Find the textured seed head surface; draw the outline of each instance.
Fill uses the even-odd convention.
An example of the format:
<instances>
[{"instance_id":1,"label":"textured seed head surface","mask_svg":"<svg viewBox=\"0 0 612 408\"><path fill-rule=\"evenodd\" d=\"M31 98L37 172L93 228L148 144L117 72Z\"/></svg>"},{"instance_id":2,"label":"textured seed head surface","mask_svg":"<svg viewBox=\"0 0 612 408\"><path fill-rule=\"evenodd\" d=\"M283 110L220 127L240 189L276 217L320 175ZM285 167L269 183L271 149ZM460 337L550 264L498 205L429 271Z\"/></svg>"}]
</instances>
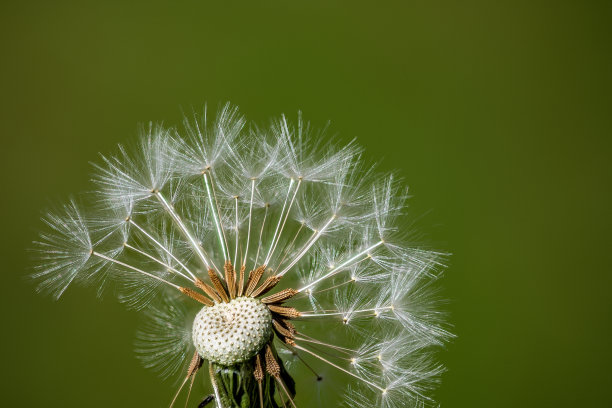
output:
<instances>
[{"instance_id":1,"label":"textured seed head surface","mask_svg":"<svg viewBox=\"0 0 612 408\"><path fill-rule=\"evenodd\" d=\"M223 365L233 365L247 360L257 354L269 340L272 335L272 316L268 308L259 300L246 297L239 297L227 303L219 303L211 307L204 307L196 316L193 326L193 342L200 356L205 359Z\"/></svg>"}]
</instances>

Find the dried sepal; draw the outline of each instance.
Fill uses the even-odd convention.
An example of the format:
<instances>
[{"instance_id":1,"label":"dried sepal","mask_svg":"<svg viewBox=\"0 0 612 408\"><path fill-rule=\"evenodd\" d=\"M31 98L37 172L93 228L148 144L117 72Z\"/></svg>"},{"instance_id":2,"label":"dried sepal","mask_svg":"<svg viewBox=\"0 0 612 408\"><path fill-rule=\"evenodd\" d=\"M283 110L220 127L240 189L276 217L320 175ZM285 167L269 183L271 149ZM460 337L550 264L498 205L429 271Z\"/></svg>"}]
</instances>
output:
<instances>
[{"instance_id":1,"label":"dried sepal","mask_svg":"<svg viewBox=\"0 0 612 408\"><path fill-rule=\"evenodd\" d=\"M265 264L257 268L249 273L249 275L246 286L245 296L252 296L252 292L254 291L262 276L265 270Z\"/></svg>"},{"instance_id":2,"label":"dried sepal","mask_svg":"<svg viewBox=\"0 0 612 408\"><path fill-rule=\"evenodd\" d=\"M208 273L209 277L218 295L219 295L223 302L229 302L229 298L223 284L219 278L214 270L210 269L209 268Z\"/></svg>"},{"instance_id":3,"label":"dried sepal","mask_svg":"<svg viewBox=\"0 0 612 408\"><path fill-rule=\"evenodd\" d=\"M218 302L222 302L222 299L212 287L204 282L198 278L195 281L195 285L205 293L214 301L218 303Z\"/></svg>"},{"instance_id":4,"label":"dried sepal","mask_svg":"<svg viewBox=\"0 0 612 408\"><path fill-rule=\"evenodd\" d=\"M289 299L299 293L296 289L288 288L283 290L272 295L270 295L261 299L262 302L267 304L276 303L281 303Z\"/></svg>"},{"instance_id":5,"label":"dried sepal","mask_svg":"<svg viewBox=\"0 0 612 408\"><path fill-rule=\"evenodd\" d=\"M292 319L297 318L301 316L301 312L296 309L292 307L288 307L275 305L268 305L268 307L272 312L284 317L290 318Z\"/></svg>"},{"instance_id":6,"label":"dried sepal","mask_svg":"<svg viewBox=\"0 0 612 408\"><path fill-rule=\"evenodd\" d=\"M280 276L275 275L273 276L269 276L259 287L254 290L251 294L252 297L258 297L266 293L275 287L280 281L282 277Z\"/></svg>"},{"instance_id":7,"label":"dried sepal","mask_svg":"<svg viewBox=\"0 0 612 408\"><path fill-rule=\"evenodd\" d=\"M183 287L178 288L182 293L195 300L207 306L213 306L214 304L213 302L202 294L192 289Z\"/></svg>"}]
</instances>

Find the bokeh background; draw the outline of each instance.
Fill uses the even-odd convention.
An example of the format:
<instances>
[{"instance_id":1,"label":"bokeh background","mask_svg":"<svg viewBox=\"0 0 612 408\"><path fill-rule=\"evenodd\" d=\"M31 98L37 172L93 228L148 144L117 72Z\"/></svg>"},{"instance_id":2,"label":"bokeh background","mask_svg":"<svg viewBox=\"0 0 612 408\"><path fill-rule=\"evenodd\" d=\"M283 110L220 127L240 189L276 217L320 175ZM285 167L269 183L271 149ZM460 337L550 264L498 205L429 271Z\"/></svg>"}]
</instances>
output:
<instances>
[{"instance_id":1,"label":"bokeh background","mask_svg":"<svg viewBox=\"0 0 612 408\"><path fill-rule=\"evenodd\" d=\"M140 366L131 349L138 316L109 298L100 303L89 290L71 289L59 303L38 295L23 278L31 264L26 251L40 226L39 215L48 205L89 188L90 160L135 137L138 124L152 120L174 125L180 122L183 110L232 101L249 117L264 125L270 116L300 111L317 126L332 120L332 132L345 141L354 138L367 149L368 160L380 160L383 170L398 169L413 190L412 209L430 244L453 253L444 283L457 338L441 356L449 370L435 396L445 407L599 407L611 405L611 323L610 156L611 134L612 10L610 2L580 1L255 1L2 1L0 5L1 253L0 337L2 357L0 407L166 407L174 388Z\"/></svg>"}]
</instances>

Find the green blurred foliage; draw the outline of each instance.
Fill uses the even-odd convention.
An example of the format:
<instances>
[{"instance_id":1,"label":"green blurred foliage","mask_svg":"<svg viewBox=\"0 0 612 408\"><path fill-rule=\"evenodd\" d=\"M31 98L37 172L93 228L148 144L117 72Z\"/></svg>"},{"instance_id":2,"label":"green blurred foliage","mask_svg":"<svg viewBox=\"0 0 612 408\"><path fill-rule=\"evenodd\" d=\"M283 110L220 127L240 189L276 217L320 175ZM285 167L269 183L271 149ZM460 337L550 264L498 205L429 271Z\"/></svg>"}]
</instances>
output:
<instances>
[{"instance_id":1,"label":"green blurred foliage","mask_svg":"<svg viewBox=\"0 0 612 408\"><path fill-rule=\"evenodd\" d=\"M132 340L139 314L126 311L109 296L100 303L91 290L71 289L59 303L37 295L23 277L32 265L26 250L37 233L40 212L50 204L89 187L90 161L135 136L138 122L163 121L170 126L179 123L183 110L230 101L239 105L249 118L263 124L273 115L303 111L306 118L321 126L332 119L332 130L341 140L357 139L383 170L398 169L413 190L412 211L431 245L454 253L444 284L458 338L439 356L450 368L436 394L445 407L609 406L610 402L610 253L611 25L612 9L609 2L521 1L329 1L34 1L20 0L0 3L1 174L2 244L2 386L0 405L10 407L154 407L167 405L174 388L140 366L132 354ZM298 376L298 394L316 394L311 382ZM200 384L193 395L205 392Z\"/></svg>"}]
</instances>

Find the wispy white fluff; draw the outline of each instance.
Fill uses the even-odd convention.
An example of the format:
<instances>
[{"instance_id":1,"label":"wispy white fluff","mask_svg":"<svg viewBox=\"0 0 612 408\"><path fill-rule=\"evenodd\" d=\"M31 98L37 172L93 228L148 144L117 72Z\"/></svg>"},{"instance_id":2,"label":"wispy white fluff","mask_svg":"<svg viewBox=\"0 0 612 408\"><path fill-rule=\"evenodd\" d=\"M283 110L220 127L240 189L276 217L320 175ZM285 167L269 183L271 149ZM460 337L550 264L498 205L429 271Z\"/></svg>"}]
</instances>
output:
<instances>
[{"instance_id":1,"label":"wispy white fluff","mask_svg":"<svg viewBox=\"0 0 612 408\"><path fill-rule=\"evenodd\" d=\"M164 378L174 376L184 371L193 353L191 342L191 328L188 322L188 311L184 305L175 298L169 297L158 302L147 310L145 323L139 329L136 334L135 351L138 357L146 367L155 370Z\"/></svg>"},{"instance_id":2,"label":"wispy white fluff","mask_svg":"<svg viewBox=\"0 0 612 408\"><path fill-rule=\"evenodd\" d=\"M343 400L351 407L422 407L432 405L428 395L444 369L434 360L435 350L452 338L436 291L446 255L418 244L412 223L406 214L407 190L396 176L378 174L354 142L342 145L312 126L299 115L294 124L283 115L264 128L249 124L234 106L225 105L212 120L207 113L190 115L178 130L151 124L143 130L140 141L132 148L120 147L117 154L103 157L95 167L95 190L88 195L85 213L74 200L44 218L47 228L35 246L40 259L35 275L39 290L59 297L73 282L101 287L110 284L128 306L147 310L147 322L138 335L137 352L144 362L167 377L186 365L193 352L188 327L196 313L189 308L193 299L177 296L175 289L192 284L195 278L206 279L208 268L221 274L226 260L250 270L265 263L269 273L285 276L280 284L299 290L291 304L304 313L296 324L300 339L297 347L279 345L294 361L290 368L313 371L337 371L350 388ZM316 325L329 325L322 338L308 337Z\"/></svg>"}]
</instances>

